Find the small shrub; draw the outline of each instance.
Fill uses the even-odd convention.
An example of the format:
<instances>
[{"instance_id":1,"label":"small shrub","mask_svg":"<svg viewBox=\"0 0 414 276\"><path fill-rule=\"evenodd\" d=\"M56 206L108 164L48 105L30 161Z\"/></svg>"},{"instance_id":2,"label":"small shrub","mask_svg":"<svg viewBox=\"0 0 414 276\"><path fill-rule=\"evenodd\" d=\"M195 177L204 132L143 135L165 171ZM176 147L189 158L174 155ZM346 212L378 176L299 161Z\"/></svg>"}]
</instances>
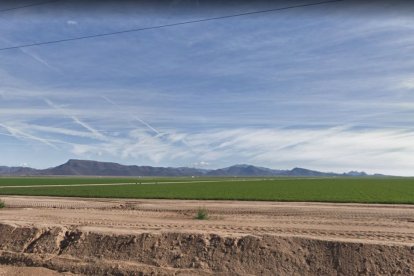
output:
<instances>
[{"instance_id":1,"label":"small shrub","mask_svg":"<svg viewBox=\"0 0 414 276\"><path fill-rule=\"evenodd\" d=\"M201 220L205 220L208 219L208 213L206 209L204 208L199 208L196 215L195 219Z\"/></svg>"},{"instance_id":2,"label":"small shrub","mask_svg":"<svg viewBox=\"0 0 414 276\"><path fill-rule=\"evenodd\" d=\"M5 202L2 200L0 200L0 209L4 208L5 206Z\"/></svg>"}]
</instances>

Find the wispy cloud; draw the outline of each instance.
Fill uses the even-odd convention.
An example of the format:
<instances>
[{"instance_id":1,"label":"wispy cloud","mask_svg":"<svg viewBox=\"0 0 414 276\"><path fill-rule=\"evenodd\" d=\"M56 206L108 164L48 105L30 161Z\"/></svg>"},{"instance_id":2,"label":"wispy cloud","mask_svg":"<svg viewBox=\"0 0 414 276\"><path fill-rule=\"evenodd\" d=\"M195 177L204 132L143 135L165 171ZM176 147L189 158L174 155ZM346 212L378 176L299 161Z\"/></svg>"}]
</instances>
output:
<instances>
[{"instance_id":1,"label":"wispy cloud","mask_svg":"<svg viewBox=\"0 0 414 276\"><path fill-rule=\"evenodd\" d=\"M61 112L65 115L70 118L77 124L81 126L87 130L93 135L97 138L101 140L107 140L107 137L106 137L98 131L86 123L82 121L78 118L76 116L72 115L64 109L63 108L56 105L51 101L48 99L44 99L47 104L53 108L60 111Z\"/></svg>"},{"instance_id":2,"label":"wispy cloud","mask_svg":"<svg viewBox=\"0 0 414 276\"><path fill-rule=\"evenodd\" d=\"M79 23L77 21L73 20L68 20L65 22L69 25L76 25Z\"/></svg>"},{"instance_id":3,"label":"wispy cloud","mask_svg":"<svg viewBox=\"0 0 414 276\"><path fill-rule=\"evenodd\" d=\"M120 110L122 114L127 115L127 117L131 118L139 122L145 126L157 135L160 136L164 134L162 133L158 130L145 121L138 117L139 116L129 114L122 110L122 107L121 107L116 103L105 96L101 96L104 100L110 104L115 106L116 107Z\"/></svg>"},{"instance_id":4,"label":"wispy cloud","mask_svg":"<svg viewBox=\"0 0 414 276\"><path fill-rule=\"evenodd\" d=\"M102 156L107 155L117 158L136 158L162 164L173 162L184 165L189 160L206 160L201 163L197 161L193 162L198 166L205 165L211 162L218 165L230 165L236 160L242 163L250 163L277 168L290 168L296 166L301 166L324 170L328 169L339 172L346 170L362 169L372 173L378 171L388 173L397 172L408 176L414 163L411 157L414 152L414 133L401 130L376 129L369 132L347 128L334 128L329 130L321 129L313 129L309 130L301 129L296 130L278 129L248 129L218 130L199 133L189 133L185 134L190 144L199 149L199 153L195 154L182 145L164 143L163 141L155 139L146 139L148 134L142 133L135 133L121 139L115 139L111 142L97 145L77 145L72 148L73 152L79 155L89 154ZM389 163L393 162L393 170L388 167Z\"/></svg>"},{"instance_id":5,"label":"wispy cloud","mask_svg":"<svg viewBox=\"0 0 414 276\"><path fill-rule=\"evenodd\" d=\"M25 125L25 128L29 129L33 131L46 133L59 134L76 137L94 139L100 140L102 139L97 139L97 137L94 133L74 130L72 129L55 127L38 125L34 124L29 124L31 125Z\"/></svg>"},{"instance_id":6,"label":"wispy cloud","mask_svg":"<svg viewBox=\"0 0 414 276\"><path fill-rule=\"evenodd\" d=\"M405 89L412 90L414 89L414 76L412 76L412 77L401 80L395 87ZM409 104L414 104L412 103L406 103Z\"/></svg>"},{"instance_id":7,"label":"wispy cloud","mask_svg":"<svg viewBox=\"0 0 414 276\"><path fill-rule=\"evenodd\" d=\"M210 163L205 161L200 161L193 163L193 166L197 168L202 168L210 166Z\"/></svg>"},{"instance_id":8,"label":"wispy cloud","mask_svg":"<svg viewBox=\"0 0 414 276\"><path fill-rule=\"evenodd\" d=\"M43 143L55 149L57 149L59 148L47 139L43 138L27 133L16 127L9 126L4 124L0 123L0 127L2 127L7 130L10 134L12 136L18 139L28 139Z\"/></svg>"}]
</instances>

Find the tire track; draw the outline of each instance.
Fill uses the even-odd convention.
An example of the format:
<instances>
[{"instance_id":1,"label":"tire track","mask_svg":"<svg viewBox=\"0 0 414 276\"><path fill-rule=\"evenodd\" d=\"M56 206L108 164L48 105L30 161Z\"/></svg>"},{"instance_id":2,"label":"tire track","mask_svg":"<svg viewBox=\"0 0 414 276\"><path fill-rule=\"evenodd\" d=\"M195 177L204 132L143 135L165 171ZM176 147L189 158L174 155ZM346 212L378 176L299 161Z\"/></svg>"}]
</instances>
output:
<instances>
[{"instance_id":1,"label":"tire track","mask_svg":"<svg viewBox=\"0 0 414 276\"><path fill-rule=\"evenodd\" d=\"M6 221L21 224L40 225L56 225L86 227L91 227L95 230L108 229L115 232L124 231L194 232L254 235L283 235L311 237L321 239L369 241L414 244L414 208L403 206L402 208L373 205L356 207L352 206L329 204L312 204L302 206L295 203L289 204L276 204L248 202L226 202L155 200L136 200L88 199L17 197L5 197L7 208L0 213L0 221ZM199 206L206 206L211 220L199 221L193 219Z\"/></svg>"}]
</instances>

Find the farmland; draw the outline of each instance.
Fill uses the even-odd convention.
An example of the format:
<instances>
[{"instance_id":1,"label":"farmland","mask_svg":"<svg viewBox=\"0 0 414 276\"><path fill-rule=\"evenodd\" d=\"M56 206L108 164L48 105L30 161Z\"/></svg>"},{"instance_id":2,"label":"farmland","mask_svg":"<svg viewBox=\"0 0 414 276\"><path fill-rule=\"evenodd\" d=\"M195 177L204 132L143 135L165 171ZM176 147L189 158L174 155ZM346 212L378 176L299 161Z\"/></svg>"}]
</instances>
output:
<instances>
[{"instance_id":1,"label":"farmland","mask_svg":"<svg viewBox=\"0 0 414 276\"><path fill-rule=\"evenodd\" d=\"M85 197L112 198L183 199L218 200L252 200L265 201L334 202L373 203L387 203L414 204L414 178L276 178L196 178L145 178L141 179L133 178L82 178L72 177L50 178L22 177L20 178L0 178L0 195L25 195L48 196Z\"/></svg>"},{"instance_id":2,"label":"farmland","mask_svg":"<svg viewBox=\"0 0 414 276\"><path fill-rule=\"evenodd\" d=\"M0 178L0 197L5 203L6 208L0 210L0 234L3 253L0 258L11 267L0 267L0 274L10 275L9 270L18 271L20 265L40 267L86 275L124 275L142 271L146 274L178 275L180 271L188 275L217 275L220 271L225 275L302 275L335 275L340 262L345 275L356 275L368 267L373 274L396 275L401 270L412 276L414 266L411 261L414 238L414 205L368 204L373 203L414 203L414 178L195 178L88 178L82 177L32 178ZM351 202L364 204L342 204L328 202ZM33 270L26 275L45 273Z\"/></svg>"}]
</instances>

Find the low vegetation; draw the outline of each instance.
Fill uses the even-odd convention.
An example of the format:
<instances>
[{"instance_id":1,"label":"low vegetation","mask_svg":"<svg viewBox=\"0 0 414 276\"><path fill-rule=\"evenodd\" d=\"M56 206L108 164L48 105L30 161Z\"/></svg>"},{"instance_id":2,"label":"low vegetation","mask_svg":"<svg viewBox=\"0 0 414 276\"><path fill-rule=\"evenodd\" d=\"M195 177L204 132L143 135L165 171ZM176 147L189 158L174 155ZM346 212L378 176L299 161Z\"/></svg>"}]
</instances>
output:
<instances>
[{"instance_id":1,"label":"low vegetation","mask_svg":"<svg viewBox=\"0 0 414 276\"><path fill-rule=\"evenodd\" d=\"M196 215L195 219L200 220L204 220L208 219L208 213L207 209L203 208L199 208Z\"/></svg>"},{"instance_id":2,"label":"low vegetation","mask_svg":"<svg viewBox=\"0 0 414 276\"><path fill-rule=\"evenodd\" d=\"M90 186L71 186L71 184L108 183L131 182L131 179L121 178L69 178L48 178L45 184L44 179L34 178L14 178L12 182L5 178L0 178L0 195L30 195L86 197L129 198L187 199L230 200L255 200L278 201L301 201L334 202L377 203L399 203L414 204L414 178L322 178L318 179L310 178L294 178L286 179L278 178L262 180L256 179L238 179L230 178L224 179L210 178L210 182L192 182L197 180L189 178L164 178L155 180L159 184L147 185ZM68 186L56 187L38 187L8 188L2 187L16 184L21 185L64 184ZM154 182L154 179L143 179L141 183ZM164 182L186 182L184 183L163 183Z\"/></svg>"},{"instance_id":3,"label":"low vegetation","mask_svg":"<svg viewBox=\"0 0 414 276\"><path fill-rule=\"evenodd\" d=\"M0 199L0 209L6 208L5 207L5 202L4 201Z\"/></svg>"}]
</instances>

